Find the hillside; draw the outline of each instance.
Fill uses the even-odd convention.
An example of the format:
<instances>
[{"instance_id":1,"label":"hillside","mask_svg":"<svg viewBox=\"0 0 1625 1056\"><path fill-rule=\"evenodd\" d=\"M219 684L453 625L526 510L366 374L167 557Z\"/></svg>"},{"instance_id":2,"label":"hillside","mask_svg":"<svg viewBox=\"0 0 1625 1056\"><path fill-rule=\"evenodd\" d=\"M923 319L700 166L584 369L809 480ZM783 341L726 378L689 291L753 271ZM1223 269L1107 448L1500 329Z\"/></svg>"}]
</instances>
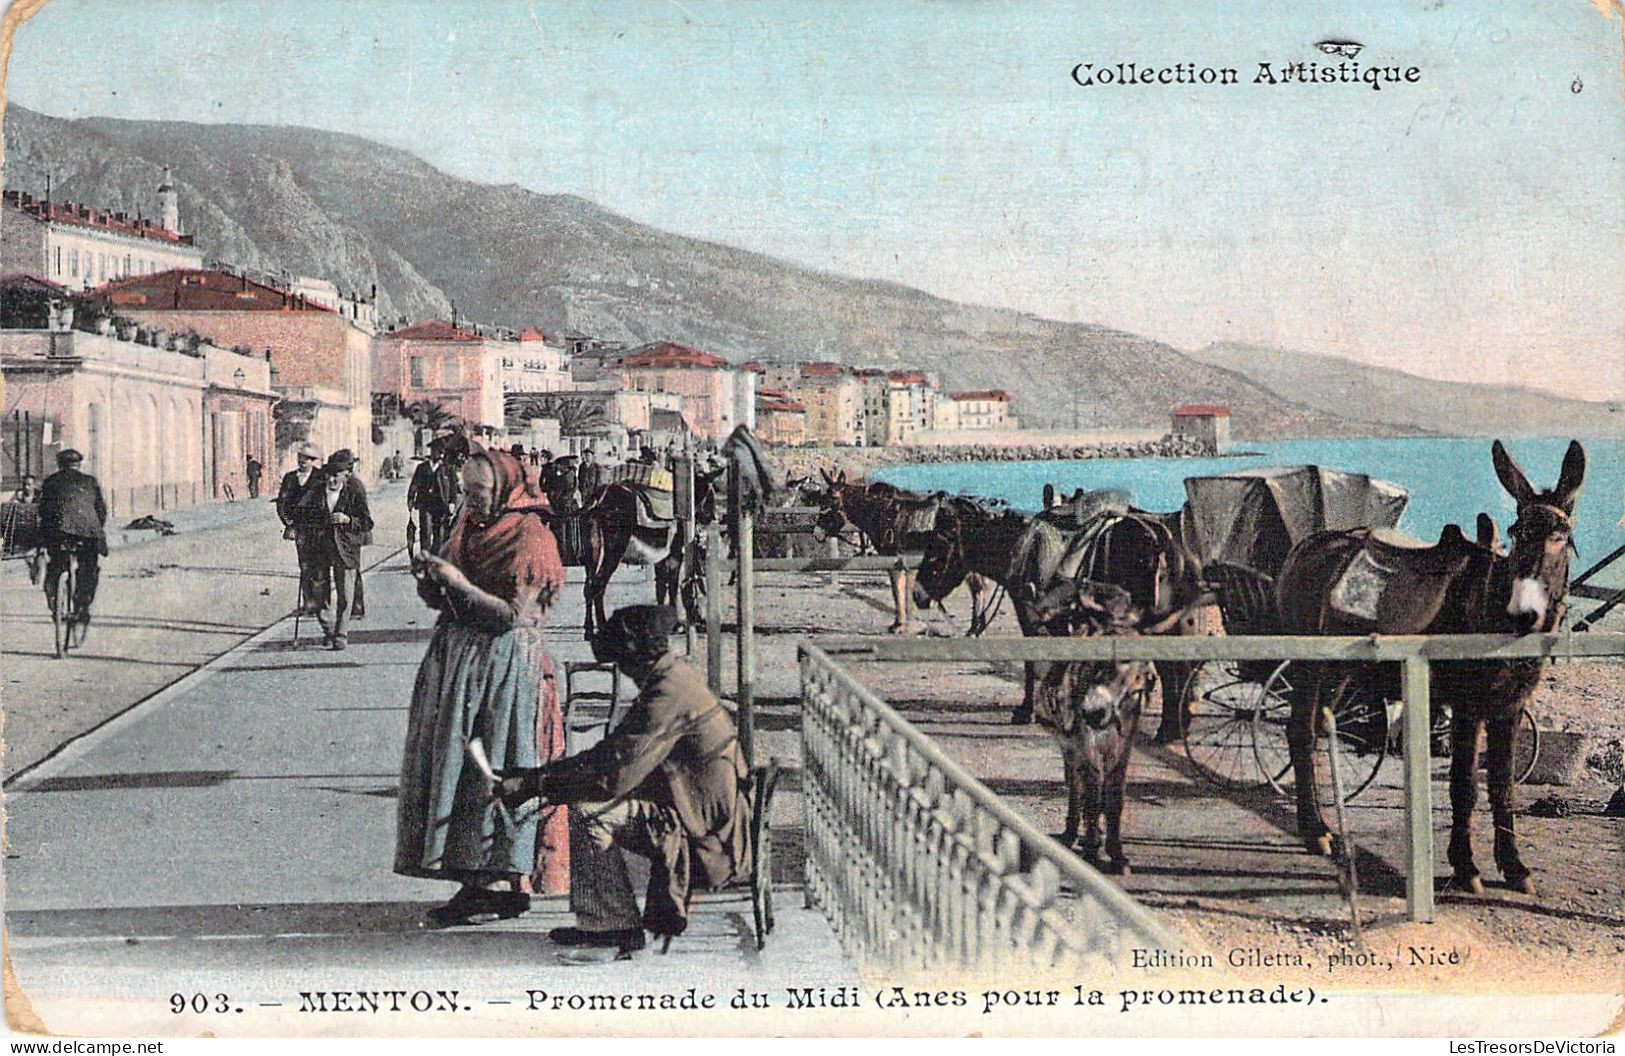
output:
<instances>
[{"instance_id":1,"label":"hillside","mask_svg":"<svg viewBox=\"0 0 1625 1056\"><path fill-rule=\"evenodd\" d=\"M850 364L917 365L940 371L949 388L1008 388L1025 423L1070 425L1074 401L1085 425L1130 428L1164 427L1171 405L1188 400L1229 404L1238 438L1404 432L1410 429L1355 422L1335 411L1283 399L1236 372L1195 362L1163 343L1097 326L1052 322L1018 312L962 305L895 284L819 273L751 252L667 233L623 218L575 196L541 194L512 185L483 185L449 176L408 153L353 136L304 128L55 118L12 105L5 116L5 186L40 193L50 172L56 198L152 215L162 166L173 166L183 224L214 259L329 278L345 289L380 290L380 319L447 316L453 301L463 317L516 327L569 328L630 343L669 338L735 359L825 358Z\"/></svg>"},{"instance_id":2,"label":"hillside","mask_svg":"<svg viewBox=\"0 0 1625 1056\"><path fill-rule=\"evenodd\" d=\"M1320 410L1397 427L1410 427L1445 435L1554 435L1610 436L1625 434L1625 409L1620 405L1576 400L1532 390L1433 380L1340 357L1233 343L1218 343L1187 355L1215 367L1240 373L1287 400Z\"/></svg>"}]
</instances>

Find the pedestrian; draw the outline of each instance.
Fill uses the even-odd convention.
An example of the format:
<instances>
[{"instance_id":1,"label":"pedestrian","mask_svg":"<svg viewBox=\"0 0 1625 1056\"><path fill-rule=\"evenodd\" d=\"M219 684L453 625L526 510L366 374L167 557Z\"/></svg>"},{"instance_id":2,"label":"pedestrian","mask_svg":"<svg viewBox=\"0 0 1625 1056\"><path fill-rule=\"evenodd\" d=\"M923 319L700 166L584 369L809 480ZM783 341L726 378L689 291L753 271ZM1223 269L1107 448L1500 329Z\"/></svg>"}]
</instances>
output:
<instances>
[{"instance_id":1,"label":"pedestrian","mask_svg":"<svg viewBox=\"0 0 1625 1056\"><path fill-rule=\"evenodd\" d=\"M583 455L578 471L578 490L583 506L588 505L601 482L601 469L597 461L595 448L588 447Z\"/></svg>"},{"instance_id":2,"label":"pedestrian","mask_svg":"<svg viewBox=\"0 0 1625 1056\"><path fill-rule=\"evenodd\" d=\"M330 455L317 481L310 486L294 511L295 522L310 532L317 617L334 651L347 648L347 627L351 612L351 582L359 572L361 547L369 540L373 525L364 489L353 474L354 458L349 449L341 449ZM328 617L329 604L336 594L336 603Z\"/></svg>"},{"instance_id":3,"label":"pedestrian","mask_svg":"<svg viewBox=\"0 0 1625 1056\"><path fill-rule=\"evenodd\" d=\"M288 471L281 480L275 506L284 529L283 538L294 542L299 571L299 585L296 611L298 615L313 615L318 611L314 581L315 561L312 555L313 534L295 521L295 511L313 480L321 480L316 470L321 457L319 449L309 442L299 445L296 455L297 468Z\"/></svg>"},{"instance_id":4,"label":"pedestrian","mask_svg":"<svg viewBox=\"0 0 1625 1056\"><path fill-rule=\"evenodd\" d=\"M12 501L27 504L32 504L38 502L39 490L38 478L32 474L25 474L18 488L13 494Z\"/></svg>"},{"instance_id":5,"label":"pedestrian","mask_svg":"<svg viewBox=\"0 0 1625 1056\"><path fill-rule=\"evenodd\" d=\"M424 551L437 552L444 541L450 522L453 506L453 496L448 487L448 476L444 464L445 444L438 439L430 444L428 458L417 466L409 485L406 500L410 514L415 513L419 523L418 544Z\"/></svg>"},{"instance_id":6,"label":"pedestrian","mask_svg":"<svg viewBox=\"0 0 1625 1056\"><path fill-rule=\"evenodd\" d=\"M248 483L249 495L251 499L259 497L263 465L255 456L249 455L246 465L246 474Z\"/></svg>"},{"instance_id":7,"label":"pedestrian","mask_svg":"<svg viewBox=\"0 0 1625 1056\"><path fill-rule=\"evenodd\" d=\"M73 629L75 644L82 644L89 622L99 580L99 558L108 554L105 530L107 511L100 485L95 477L81 472L82 453L70 448L57 453L58 471L46 477L40 488L38 522L41 545L48 555L45 583L46 596L54 611L57 584L67 570L69 553L77 557L79 565L72 607Z\"/></svg>"},{"instance_id":8,"label":"pedestrian","mask_svg":"<svg viewBox=\"0 0 1625 1056\"><path fill-rule=\"evenodd\" d=\"M644 929L659 935L680 935L686 928L690 882L713 888L740 881L751 872L749 777L732 711L711 694L702 677L672 650L668 641L677 624L677 614L668 606L636 605L615 611L592 644L596 659L615 663L641 690L620 723L597 745L573 756L503 780L495 791L506 810L517 811L534 798L540 806L570 805L570 904L577 926L552 929L548 938L562 946L615 948L627 954L645 946ZM649 878L644 908L640 915L623 851L649 859Z\"/></svg>"},{"instance_id":9,"label":"pedestrian","mask_svg":"<svg viewBox=\"0 0 1625 1056\"><path fill-rule=\"evenodd\" d=\"M469 744L477 738L489 766L501 771L529 769L563 756L564 729L543 630L547 615L564 583L564 571L552 533L542 518L549 510L535 475L506 452L475 449L463 472L467 501L441 554L424 553L415 564L420 596L441 614L418 673L411 703L398 798L395 873L460 882L458 893L428 915L432 923L448 925L519 915L530 907L525 887L539 893L563 893L569 882L567 817L563 808L508 812L495 805Z\"/></svg>"}]
</instances>

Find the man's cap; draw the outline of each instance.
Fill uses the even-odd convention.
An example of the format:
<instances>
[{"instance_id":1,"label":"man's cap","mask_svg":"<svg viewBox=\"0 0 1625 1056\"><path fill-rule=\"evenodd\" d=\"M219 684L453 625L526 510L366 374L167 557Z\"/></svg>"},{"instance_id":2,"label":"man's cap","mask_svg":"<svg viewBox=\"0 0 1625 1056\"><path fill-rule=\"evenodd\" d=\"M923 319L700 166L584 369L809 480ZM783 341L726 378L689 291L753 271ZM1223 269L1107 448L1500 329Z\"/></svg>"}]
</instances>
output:
<instances>
[{"instance_id":1,"label":"man's cap","mask_svg":"<svg viewBox=\"0 0 1625 1056\"><path fill-rule=\"evenodd\" d=\"M82 463L84 457L81 452L75 449L69 448L61 451L57 454L57 461L60 466Z\"/></svg>"},{"instance_id":2,"label":"man's cap","mask_svg":"<svg viewBox=\"0 0 1625 1056\"><path fill-rule=\"evenodd\" d=\"M336 470L351 470L355 463L355 459L351 451L345 447L333 452L327 459L326 468Z\"/></svg>"},{"instance_id":3,"label":"man's cap","mask_svg":"<svg viewBox=\"0 0 1625 1056\"><path fill-rule=\"evenodd\" d=\"M675 610L672 606L644 604L623 607L613 612L592 642L593 655L601 662L618 662L630 658L647 662L655 660L669 649L669 639L675 633L679 620Z\"/></svg>"}]
</instances>

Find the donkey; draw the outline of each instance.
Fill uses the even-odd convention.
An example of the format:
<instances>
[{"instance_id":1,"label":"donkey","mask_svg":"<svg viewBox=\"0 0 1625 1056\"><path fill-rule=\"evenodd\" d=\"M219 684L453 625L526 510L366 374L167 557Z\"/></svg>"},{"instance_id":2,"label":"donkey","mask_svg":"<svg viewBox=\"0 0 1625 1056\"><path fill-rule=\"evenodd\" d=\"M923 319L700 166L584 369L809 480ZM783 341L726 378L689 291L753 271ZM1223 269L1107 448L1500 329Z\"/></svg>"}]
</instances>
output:
<instances>
[{"instance_id":1,"label":"donkey","mask_svg":"<svg viewBox=\"0 0 1625 1056\"><path fill-rule=\"evenodd\" d=\"M639 522L647 520L648 501L639 485L616 481L599 487L579 515L582 523L585 609L584 630L589 641L607 621L604 598L610 579L623 560L630 559L653 566L657 604L677 604L681 591L680 575L684 562L681 537L675 521L652 529ZM724 471L695 475L695 511L698 524L710 524L716 517L715 483ZM691 610L687 617L696 618Z\"/></svg>"},{"instance_id":2,"label":"donkey","mask_svg":"<svg viewBox=\"0 0 1625 1056\"><path fill-rule=\"evenodd\" d=\"M835 477L824 471L825 488L820 501L823 511L815 526L815 536L821 540L839 536L850 526L858 532L860 547L871 547L879 554L892 555L924 549L930 533L919 526L937 518L947 497L941 491L924 496L883 483L847 482L844 471ZM898 567L890 572L896 619L889 630L895 634L907 633L909 627L908 604L914 573Z\"/></svg>"},{"instance_id":3,"label":"donkey","mask_svg":"<svg viewBox=\"0 0 1625 1056\"><path fill-rule=\"evenodd\" d=\"M1148 661L1038 663L1035 720L1054 734L1063 751L1069 808L1060 841L1070 847L1084 829L1079 851L1086 860L1097 862L1100 846L1099 819L1104 813L1106 862L1100 866L1105 873L1126 874L1131 870L1120 839L1128 765L1145 702L1160 684L1155 665ZM1184 614L1176 611L1149 626L1127 590L1111 584L1070 580L1054 583L1034 602L1033 617L1051 634L1077 637L1122 636L1165 633L1175 627Z\"/></svg>"},{"instance_id":4,"label":"donkey","mask_svg":"<svg viewBox=\"0 0 1625 1056\"><path fill-rule=\"evenodd\" d=\"M1499 440L1492 445L1492 460L1499 481L1517 504L1517 519L1509 530L1510 551L1499 554L1491 524L1481 518L1477 542L1468 541L1454 525L1447 527L1438 548L1396 561L1397 571L1380 598L1375 622L1340 613L1329 604L1334 588L1367 543L1365 531L1324 532L1303 539L1288 556L1277 584L1282 623L1288 633L1311 634L1528 633L1553 631L1559 622L1567 590L1575 506L1587 468L1583 447L1575 440L1567 448L1556 487L1539 493ZM1529 869L1521 860L1516 843L1512 757L1518 717L1543 674L1545 660L1437 662L1433 665L1432 698L1450 707L1452 828L1448 851L1454 885L1477 894L1483 890L1471 847L1471 818L1477 795L1475 776L1480 728L1486 728L1489 796L1494 826L1494 858L1508 887L1527 894L1534 891ZM1345 665L1307 665L1310 676L1306 691L1294 696L1288 730L1295 780L1299 834L1312 854L1330 854L1331 840L1315 795L1314 739L1324 690L1350 675ZM1371 677L1357 669L1352 677Z\"/></svg>"},{"instance_id":5,"label":"donkey","mask_svg":"<svg viewBox=\"0 0 1625 1056\"><path fill-rule=\"evenodd\" d=\"M1004 511L983 510L970 503L950 503L926 544L914 597L921 606L944 598L973 572L1004 586L1023 636L1045 635L1046 631L1034 608L1041 593L1058 581L1099 581L1124 588L1142 612L1183 612L1177 630L1187 634L1201 633L1197 602L1203 595L1200 566L1194 555L1153 515L1105 511L1088 520L1080 531L1069 533L1044 520ZM1157 739L1178 738L1194 665L1187 663L1161 664L1163 716ZM1031 722L1033 711L1034 666L1029 664L1025 672L1023 699L1011 714L1014 725Z\"/></svg>"}]
</instances>

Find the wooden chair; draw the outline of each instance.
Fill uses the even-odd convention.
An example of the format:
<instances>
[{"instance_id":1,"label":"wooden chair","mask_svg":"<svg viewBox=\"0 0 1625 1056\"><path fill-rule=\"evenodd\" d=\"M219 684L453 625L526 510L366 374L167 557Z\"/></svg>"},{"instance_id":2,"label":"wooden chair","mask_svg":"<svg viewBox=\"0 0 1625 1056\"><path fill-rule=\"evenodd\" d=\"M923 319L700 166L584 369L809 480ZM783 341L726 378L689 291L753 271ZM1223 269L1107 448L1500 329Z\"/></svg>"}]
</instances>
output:
<instances>
[{"instance_id":1,"label":"wooden chair","mask_svg":"<svg viewBox=\"0 0 1625 1056\"><path fill-rule=\"evenodd\" d=\"M757 951L765 949L767 938L775 925L772 901L772 858L771 811L773 799L782 771L778 760L772 759L766 765L753 768L750 775L750 798L752 809L749 832L753 869L749 876L729 887L714 890L720 892L748 888L753 910L754 933ZM664 954L668 952L673 936L662 937L659 953ZM690 887L688 902L691 907L697 895L704 894Z\"/></svg>"},{"instance_id":2,"label":"wooden chair","mask_svg":"<svg viewBox=\"0 0 1625 1056\"><path fill-rule=\"evenodd\" d=\"M601 725L605 736L613 728L617 705L620 699L622 674L614 664L591 661L566 661L564 665L564 693L560 708L568 741L572 734L589 731ZM588 690L581 688L578 682L579 676L609 674L610 682L608 690ZM595 705L602 703L604 710L601 720L595 713L589 715L586 709L578 707L585 702Z\"/></svg>"}]
</instances>

